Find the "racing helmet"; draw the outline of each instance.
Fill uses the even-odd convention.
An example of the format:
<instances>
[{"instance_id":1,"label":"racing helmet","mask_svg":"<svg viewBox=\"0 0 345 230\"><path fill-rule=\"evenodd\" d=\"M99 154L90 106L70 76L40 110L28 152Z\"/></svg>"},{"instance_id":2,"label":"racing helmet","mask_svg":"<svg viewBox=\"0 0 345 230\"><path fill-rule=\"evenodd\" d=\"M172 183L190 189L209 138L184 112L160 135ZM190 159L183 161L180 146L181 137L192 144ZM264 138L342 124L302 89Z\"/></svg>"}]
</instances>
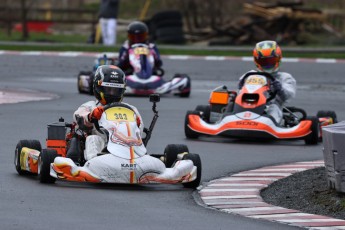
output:
<instances>
[{"instance_id":1,"label":"racing helmet","mask_svg":"<svg viewBox=\"0 0 345 230\"><path fill-rule=\"evenodd\" d=\"M102 105L109 104L115 102L121 102L126 88L126 80L124 72L118 67L113 65L102 65L97 68L95 73L94 80L93 89L95 97L99 100Z\"/></svg>"},{"instance_id":2,"label":"racing helmet","mask_svg":"<svg viewBox=\"0 0 345 230\"><path fill-rule=\"evenodd\" d=\"M146 24L142 22L138 21L133 21L135 22L130 23L127 30L128 36L128 40L130 45L138 43L146 43L148 39L148 28Z\"/></svg>"},{"instance_id":3,"label":"racing helmet","mask_svg":"<svg viewBox=\"0 0 345 230\"><path fill-rule=\"evenodd\" d=\"M279 70L281 60L282 56L282 52L280 48L276 42L274 41L264 41L257 43L253 51L253 53L254 61L258 70L261 71L269 73L273 73Z\"/></svg>"}]
</instances>

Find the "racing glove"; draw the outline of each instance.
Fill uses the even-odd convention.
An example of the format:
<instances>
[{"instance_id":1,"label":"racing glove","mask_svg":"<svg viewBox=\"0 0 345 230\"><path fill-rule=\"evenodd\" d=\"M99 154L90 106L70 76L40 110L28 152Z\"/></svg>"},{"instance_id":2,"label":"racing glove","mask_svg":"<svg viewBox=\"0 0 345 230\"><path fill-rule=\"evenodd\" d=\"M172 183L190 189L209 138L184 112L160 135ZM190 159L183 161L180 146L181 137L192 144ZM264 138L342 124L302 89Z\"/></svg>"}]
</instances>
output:
<instances>
[{"instance_id":1,"label":"racing glove","mask_svg":"<svg viewBox=\"0 0 345 230\"><path fill-rule=\"evenodd\" d=\"M272 82L271 85L273 91L278 93L279 95L282 91L282 86L280 82L281 81L276 80Z\"/></svg>"},{"instance_id":2,"label":"racing glove","mask_svg":"<svg viewBox=\"0 0 345 230\"><path fill-rule=\"evenodd\" d=\"M96 120L94 119L98 120L100 119L104 111L104 110L103 106L99 106L95 108L92 110L93 111L89 113L88 117L89 121Z\"/></svg>"}]
</instances>

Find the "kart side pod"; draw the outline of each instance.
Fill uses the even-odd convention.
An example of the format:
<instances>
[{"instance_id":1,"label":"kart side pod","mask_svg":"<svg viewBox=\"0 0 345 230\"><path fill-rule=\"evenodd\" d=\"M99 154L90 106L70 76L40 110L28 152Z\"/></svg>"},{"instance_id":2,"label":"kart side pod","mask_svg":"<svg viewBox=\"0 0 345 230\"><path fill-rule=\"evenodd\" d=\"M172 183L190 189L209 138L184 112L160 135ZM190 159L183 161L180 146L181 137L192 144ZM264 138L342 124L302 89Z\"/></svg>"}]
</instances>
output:
<instances>
[{"instance_id":1,"label":"kart side pod","mask_svg":"<svg viewBox=\"0 0 345 230\"><path fill-rule=\"evenodd\" d=\"M48 137L46 141L47 150L48 149L55 149L59 155L63 156L64 158L66 155L66 126L64 121L60 117L59 122L55 122L50 124L48 124Z\"/></svg>"}]
</instances>

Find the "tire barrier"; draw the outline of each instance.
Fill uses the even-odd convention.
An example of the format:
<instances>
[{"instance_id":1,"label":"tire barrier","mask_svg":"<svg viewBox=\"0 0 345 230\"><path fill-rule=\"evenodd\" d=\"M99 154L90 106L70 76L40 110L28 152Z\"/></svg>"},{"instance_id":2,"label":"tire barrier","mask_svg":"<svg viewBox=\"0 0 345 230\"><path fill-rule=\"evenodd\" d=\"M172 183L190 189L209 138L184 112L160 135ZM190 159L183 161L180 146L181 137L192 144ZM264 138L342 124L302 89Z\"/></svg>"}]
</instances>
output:
<instances>
[{"instance_id":1,"label":"tire barrier","mask_svg":"<svg viewBox=\"0 0 345 230\"><path fill-rule=\"evenodd\" d=\"M158 43L167 44L185 44L185 38L183 28L183 20L181 12L174 10L168 10L164 11L161 11L152 16L152 18L144 22L148 25L150 34L150 39Z\"/></svg>"}]
</instances>

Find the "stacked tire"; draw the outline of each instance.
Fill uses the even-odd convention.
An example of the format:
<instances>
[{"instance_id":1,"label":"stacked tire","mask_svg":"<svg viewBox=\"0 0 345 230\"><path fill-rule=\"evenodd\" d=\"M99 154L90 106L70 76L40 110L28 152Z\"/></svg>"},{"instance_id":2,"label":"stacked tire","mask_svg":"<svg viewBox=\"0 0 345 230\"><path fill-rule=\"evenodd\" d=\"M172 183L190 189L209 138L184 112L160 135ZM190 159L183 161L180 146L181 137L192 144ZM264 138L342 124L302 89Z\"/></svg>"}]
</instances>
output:
<instances>
[{"instance_id":1,"label":"stacked tire","mask_svg":"<svg viewBox=\"0 0 345 230\"><path fill-rule=\"evenodd\" d=\"M158 43L167 44L181 44L185 43L185 39L184 35L183 26L182 14L178 11L174 10L170 10L168 11L161 11L152 16L148 24L149 26L150 36L152 40Z\"/></svg>"}]
</instances>

